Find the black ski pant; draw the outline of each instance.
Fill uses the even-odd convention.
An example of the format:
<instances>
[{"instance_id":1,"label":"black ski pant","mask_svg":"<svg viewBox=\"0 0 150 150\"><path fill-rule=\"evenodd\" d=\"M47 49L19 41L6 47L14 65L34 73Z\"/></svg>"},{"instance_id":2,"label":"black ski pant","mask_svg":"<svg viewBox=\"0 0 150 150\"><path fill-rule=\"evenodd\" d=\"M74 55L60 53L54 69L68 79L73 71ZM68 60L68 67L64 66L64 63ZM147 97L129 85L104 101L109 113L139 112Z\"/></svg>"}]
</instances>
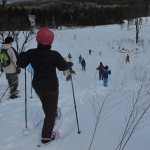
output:
<instances>
[{"instance_id":1,"label":"black ski pant","mask_svg":"<svg viewBox=\"0 0 150 150\"><path fill-rule=\"evenodd\" d=\"M85 66L82 66L82 71L85 71L86 70Z\"/></svg>"},{"instance_id":2,"label":"black ski pant","mask_svg":"<svg viewBox=\"0 0 150 150\"><path fill-rule=\"evenodd\" d=\"M99 80L103 80L103 74L100 74L99 72Z\"/></svg>"},{"instance_id":3,"label":"black ski pant","mask_svg":"<svg viewBox=\"0 0 150 150\"><path fill-rule=\"evenodd\" d=\"M51 138L51 136L54 126L56 114L57 109L58 99L59 89L56 90L51 92L43 92L37 91L35 90L36 93L39 97L42 103L43 110L45 114L45 116L42 132L42 138Z\"/></svg>"},{"instance_id":4,"label":"black ski pant","mask_svg":"<svg viewBox=\"0 0 150 150\"><path fill-rule=\"evenodd\" d=\"M15 94L12 93L15 93L17 89L18 85L18 74L16 73L6 73L6 78L8 81L9 86L10 88L10 92L11 96Z\"/></svg>"}]
</instances>

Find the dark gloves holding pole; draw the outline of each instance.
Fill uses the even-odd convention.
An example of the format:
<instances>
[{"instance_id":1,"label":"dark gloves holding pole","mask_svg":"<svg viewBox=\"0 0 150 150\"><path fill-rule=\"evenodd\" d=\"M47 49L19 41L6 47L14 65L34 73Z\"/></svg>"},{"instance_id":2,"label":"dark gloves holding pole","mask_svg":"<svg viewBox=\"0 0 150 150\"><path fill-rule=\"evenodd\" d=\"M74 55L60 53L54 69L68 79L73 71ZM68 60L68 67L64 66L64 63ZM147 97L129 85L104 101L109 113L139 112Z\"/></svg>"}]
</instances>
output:
<instances>
[{"instance_id":1,"label":"dark gloves holding pole","mask_svg":"<svg viewBox=\"0 0 150 150\"><path fill-rule=\"evenodd\" d=\"M20 74L21 72L20 66L19 68L17 65L16 70L17 74Z\"/></svg>"}]
</instances>

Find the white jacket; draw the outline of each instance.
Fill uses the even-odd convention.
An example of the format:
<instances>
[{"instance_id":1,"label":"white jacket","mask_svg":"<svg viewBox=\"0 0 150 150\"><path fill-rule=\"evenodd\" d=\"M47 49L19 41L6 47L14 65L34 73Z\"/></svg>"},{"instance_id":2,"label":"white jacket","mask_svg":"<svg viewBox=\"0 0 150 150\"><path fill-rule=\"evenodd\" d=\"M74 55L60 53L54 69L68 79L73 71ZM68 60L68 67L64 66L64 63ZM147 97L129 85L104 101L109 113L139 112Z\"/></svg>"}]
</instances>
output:
<instances>
[{"instance_id":1,"label":"white jacket","mask_svg":"<svg viewBox=\"0 0 150 150\"><path fill-rule=\"evenodd\" d=\"M13 49L12 49L10 44L2 44L1 48L0 47L0 51L1 53L1 49L9 49L7 51L7 52L11 60L10 66L9 64L7 67L1 67L3 68L3 72L6 73L15 73L16 71L16 66L17 68L16 63L17 59Z\"/></svg>"}]
</instances>

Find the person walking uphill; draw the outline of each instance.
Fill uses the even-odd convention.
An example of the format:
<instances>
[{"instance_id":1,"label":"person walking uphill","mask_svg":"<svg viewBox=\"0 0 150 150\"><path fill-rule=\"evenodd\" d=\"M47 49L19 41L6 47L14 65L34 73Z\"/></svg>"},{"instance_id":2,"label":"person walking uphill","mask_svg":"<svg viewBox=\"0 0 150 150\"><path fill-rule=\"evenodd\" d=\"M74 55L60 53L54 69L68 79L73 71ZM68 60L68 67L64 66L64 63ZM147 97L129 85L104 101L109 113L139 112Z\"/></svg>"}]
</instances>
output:
<instances>
[{"instance_id":1,"label":"person walking uphill","mask_svg":"<svg viewBox=\"0 0 150 150\"><path fill-rule=\"evenodd\" d=\"M104 70L99 71L104 74L103 75L104 81L103 80L104 87L107 87L108 85L108 74L111 74L111 70L108 71L108 66L106 66L105 65Z\"/></svg>"},{"instance_id":2,"label":"person walking uphill","mask_svg":"<svg viewBox=\"0 0 150 150\"><path fill-rule=\"evenodd\" d=\"M101 70L104 70L104 66L103 66L102 62L100 62L100 66L97 68L95 69L99 70L99 80L101 80L102 79L103 81L103 73L101 73Z\"/></svg>"},{"instance_id":3,"label":"person walking uphill","mask_svg":"<svg viewBox=\"0 0 150 150\"><path fill-rule=\"evenodd\" d=\"M18 82L18 75L19 73L17 71L17 64L16 66L17 57L15 53L15 51L12 47L12 45L13 41L14 41L12 37L8 37L5 39L5 43L3 44L2 45L0 49L0 64L2 67L3 72L6 74L6 78L8 81L8 82L10 89L10 97L8 98L12 99L20 97L17 95L18 91L17 92ZM7 58L7 62L6 60Z\"/></svg>"},{"instance_id":4,"label":"person walking uphill","mask_svg":"<svg viewBox=\"0 0 150 150\"><path fill-rule=\"evenodd\" d=\"M20 53L16 64L22 68L26 68L31 62L32 68L33 66L34 74L32 84L33 88L34 88L36 93L39 97L40 98L45 116L42 132L42 138L41 143L46 143L50 141L55 139L55 135L51 135L55 132L51 132L53 131L55 119L57 108L59 89L58 90L59 85L57 76L56 72L56 68L57 68L61 71L67 70L73 66L73 62L66 62L61 55L57 51L51 50L51 43L52 45L54 39L54 35L53 32L46 28L41 28L37 33L36 40L38 44L37 48L31 49L25 52Z\"/></svg>"}]
</instances>

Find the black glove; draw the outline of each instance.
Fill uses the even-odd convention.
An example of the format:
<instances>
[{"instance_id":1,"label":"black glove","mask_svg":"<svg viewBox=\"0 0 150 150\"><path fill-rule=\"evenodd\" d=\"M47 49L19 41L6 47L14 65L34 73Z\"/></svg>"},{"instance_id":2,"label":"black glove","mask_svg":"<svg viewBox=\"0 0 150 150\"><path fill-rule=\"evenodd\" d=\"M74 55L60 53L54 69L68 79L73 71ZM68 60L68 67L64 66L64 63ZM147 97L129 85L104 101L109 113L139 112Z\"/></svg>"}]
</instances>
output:
<instances>
[{"instance_id":1,"label":"black glove","mask_svg":"<svg viewBox=\"0 0 150 150\"><path fill-rule=\"evenodd\" d=\"M21 71L20 67L17 66L16 71L18 75L19 73L20 75Z\"/></svg>"},{"instance_id":2,"label":"black glove","mask_svg":"<svg viewBox=\"0 0 150 150\"><path fill-rule=\"evenodd\" d=\"M71 63L70 61L70 67L74 66L73 65L72 61Z\"/></svg>"},{"instance_id":3,"label":"black glove","mask_svg":"<svg viewBox=\"0 0 150 150\"><path fill-rule=\"evenodd\" d=\"M111 72L110 68L109 71Z\"/></svg>"}]
</instances>

